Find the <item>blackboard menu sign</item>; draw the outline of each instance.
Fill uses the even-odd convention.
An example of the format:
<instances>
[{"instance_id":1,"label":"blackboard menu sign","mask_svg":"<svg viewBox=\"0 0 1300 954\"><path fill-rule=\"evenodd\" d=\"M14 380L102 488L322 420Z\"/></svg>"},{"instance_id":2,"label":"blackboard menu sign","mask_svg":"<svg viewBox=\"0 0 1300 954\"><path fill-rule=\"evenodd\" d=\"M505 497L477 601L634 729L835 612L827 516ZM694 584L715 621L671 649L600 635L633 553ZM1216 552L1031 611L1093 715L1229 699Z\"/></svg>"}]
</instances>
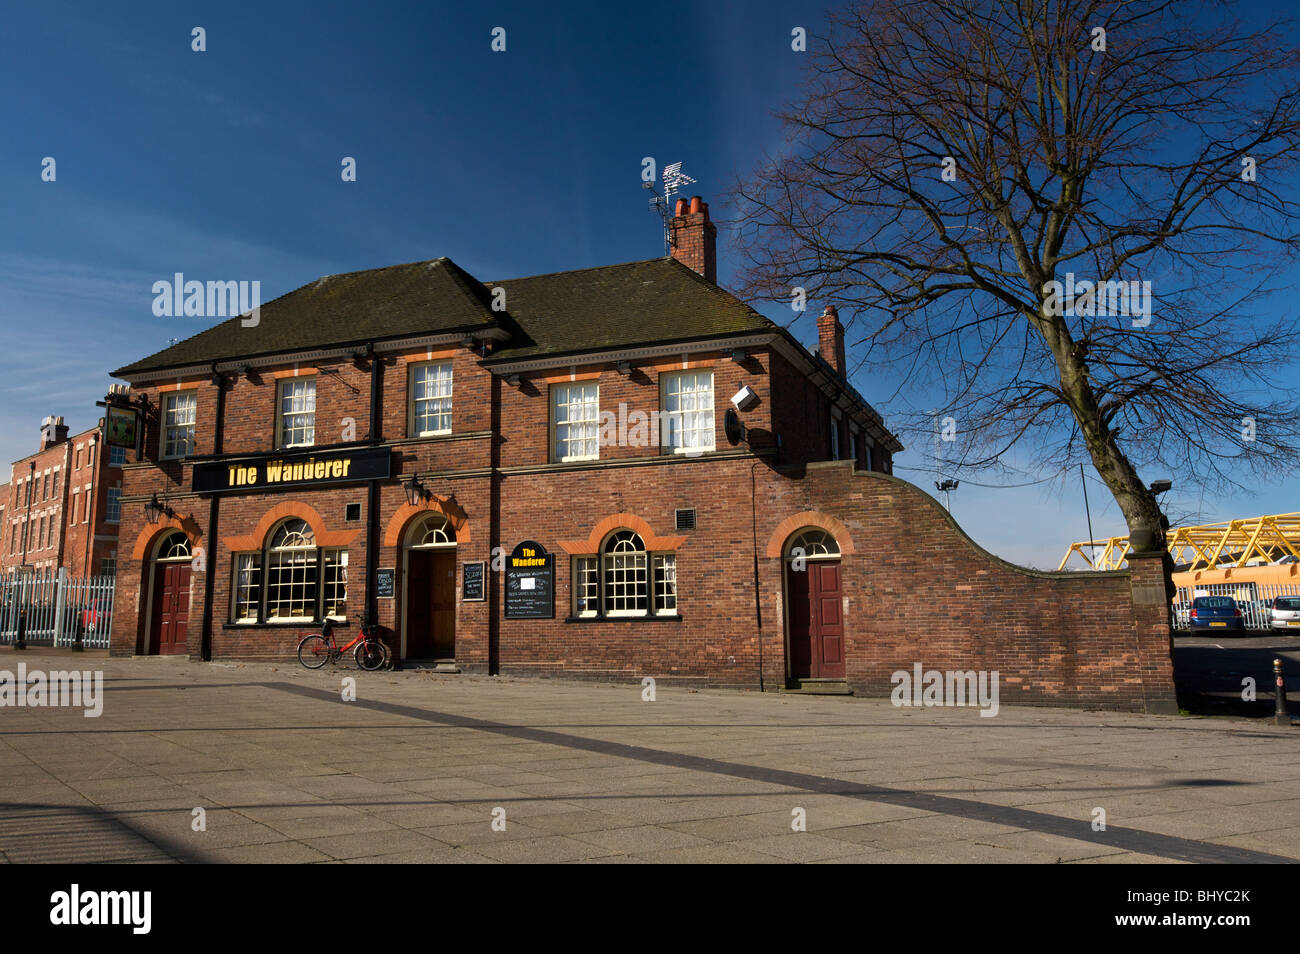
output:
<instances>
[{"instance_id":1,"label":"blackboard menu sign","mask_svg":"<svg viewBox=\"0 0 1300 954\"><path fill-rule=\"evenodd\" d=\"M394 584L395 570L391 568L381 568L376 570L376 596L380 598L393 598L394 594Z\"/></svg>"},{"instance_id":2,"label":"blackboard menu sign","mask_svg":"<svg viewBox=\"0 0 1300 954\"><path fill-rule=\"evenodd\" d=\"M516 546L507 560L505 571L505 618L510 619L545 619L554 618L554 557L539 544L532 541L525 541Z\"/></svg>"},{"instance_id":3,"label":"blackboard menu sign","mask_svg":"<svg viewBox=\"0 0 1300 954\"><path fill-rule=\"evenodd\" d=\"M485 562L479 561L463 563L463 576L462 601L485 601Z\"/></svg>"}]
</instances>

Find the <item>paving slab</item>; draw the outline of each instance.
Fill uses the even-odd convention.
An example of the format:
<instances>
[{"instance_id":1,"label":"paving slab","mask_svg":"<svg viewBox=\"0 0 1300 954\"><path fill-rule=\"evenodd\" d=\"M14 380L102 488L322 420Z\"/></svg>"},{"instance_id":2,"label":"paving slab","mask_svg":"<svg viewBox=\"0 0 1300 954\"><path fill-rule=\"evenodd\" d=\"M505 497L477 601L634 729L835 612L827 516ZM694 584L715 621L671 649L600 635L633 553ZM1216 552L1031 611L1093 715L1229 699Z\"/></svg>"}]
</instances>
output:
<instances>
[{"instance_id":1,"label":"paving slab","mask_svg":"<svg viewBox=\"0 0 1300 954\"><path fill-rule=\"evenodd\" d=\"M0 863L43 861L321 863L365 861L409 863L555 862L742 863L1119 863L1300 860L1300 760L1294 731L1242 718L1190 718L1004 706L993 720L967 709L899 709L882 700L661 687L654 705L641 702L638 686L521 678L387 673L360 678L356 703L341 700L342 670L314 673L280 663L219 663L111 658L88 653L79 664L104 670L106 690L103 716L87 720L79 709L0 709ZM23 656L30 668L62 668L65 657L38 649ZM1107 831L1093 834L1087 823L1098 805L1107 811ZM207 810L207 831L190 829L194 807ZM794 808L804 808L808 831L789 830ZM507 830L492 830L492 810L506 809Z\"/></svg>"}]
</instances>

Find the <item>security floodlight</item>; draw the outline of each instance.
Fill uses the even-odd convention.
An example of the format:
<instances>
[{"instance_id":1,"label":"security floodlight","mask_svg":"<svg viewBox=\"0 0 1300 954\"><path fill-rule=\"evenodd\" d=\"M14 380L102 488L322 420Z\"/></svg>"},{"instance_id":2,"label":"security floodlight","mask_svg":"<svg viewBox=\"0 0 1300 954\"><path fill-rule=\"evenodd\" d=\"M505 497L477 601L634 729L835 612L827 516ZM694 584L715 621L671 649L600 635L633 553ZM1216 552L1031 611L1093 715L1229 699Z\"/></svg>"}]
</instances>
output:
<instances>
[{"instance_id":1,"label":"security floodlight","mask_svg":"<svg viewBox=\"0 0 1300 954\"><path fill-rule=\"evenodd\" d=\"M758 402L758 394L746 384L732 396L731 401L737 409L743 411L748 409Z\"/></svg>"},{"instance_id":2,"label":"security floodlight","mask_svg":"<svg viewBox=\"0 0 1300 954\"><path fill-rule=\"evenodd\" d=\"M1170 490L1172 486L1172 482L1167 479L1163 479L1152 482L1149 489L1153 494L1158 495Z\"/></svg>"}]
</instances>

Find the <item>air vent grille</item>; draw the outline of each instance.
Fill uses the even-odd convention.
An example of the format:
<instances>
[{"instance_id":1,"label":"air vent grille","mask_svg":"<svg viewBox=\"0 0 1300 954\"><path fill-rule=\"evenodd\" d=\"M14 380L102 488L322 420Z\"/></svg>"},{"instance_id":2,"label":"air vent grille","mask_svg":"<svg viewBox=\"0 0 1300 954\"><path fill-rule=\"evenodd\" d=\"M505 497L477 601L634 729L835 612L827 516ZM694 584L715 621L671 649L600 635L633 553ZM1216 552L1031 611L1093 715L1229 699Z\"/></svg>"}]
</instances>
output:
<instances>
[{"instance_id":1,"label":"air vent grille","mask_svg":"<svg viewBox=\"0 0 1300 954\"><path fill-rule=\"evenodd\" d=\"M693 507L688 509L677 509L675 512L675 524L677 530L694 530L696 527L696 511Z\"/></svg>"}]
</instances>

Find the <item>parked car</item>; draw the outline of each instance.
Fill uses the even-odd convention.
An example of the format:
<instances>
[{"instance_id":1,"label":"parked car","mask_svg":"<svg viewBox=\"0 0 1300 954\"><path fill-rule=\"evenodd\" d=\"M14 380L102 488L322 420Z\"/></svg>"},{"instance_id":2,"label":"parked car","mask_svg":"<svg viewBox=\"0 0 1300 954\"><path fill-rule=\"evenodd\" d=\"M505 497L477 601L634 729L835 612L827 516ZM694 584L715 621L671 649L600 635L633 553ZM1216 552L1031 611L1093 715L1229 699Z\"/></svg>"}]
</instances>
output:
<instances>
[{"instance_id":1,"label":"parked car","mask_svg":"<svg viewBox=\"0 0 1300 954\"><path fill-rule=\"evenodd\" d=\"M83 632L107 632L110 616L105 601L93 600L81 612L80 624Z\"/></svg>"},{"instance_id":2,"label":"parked car","mask_svg":"<svg viewBox=\"0 0 1300 954\"><path fill-rule=\"evenodd\" d=\"M1193 600L1190 615L1190 627L1192 632L1228 631L1245 634L1243 615L1234 598L1223 596L1200 596Z\"/></svg>"},{"instance_id":3,"label":"parked car","mask_svg":"<svg viewBox=\"0 0 1300 954\"><path fill-rule=\"evenodd\" d=\"M1300 596L1279 596L1272 601L1271 612L1271 628L1275 630L1284 630L1292 628L1300 631Z\"/></svg>"}]
</instances>

